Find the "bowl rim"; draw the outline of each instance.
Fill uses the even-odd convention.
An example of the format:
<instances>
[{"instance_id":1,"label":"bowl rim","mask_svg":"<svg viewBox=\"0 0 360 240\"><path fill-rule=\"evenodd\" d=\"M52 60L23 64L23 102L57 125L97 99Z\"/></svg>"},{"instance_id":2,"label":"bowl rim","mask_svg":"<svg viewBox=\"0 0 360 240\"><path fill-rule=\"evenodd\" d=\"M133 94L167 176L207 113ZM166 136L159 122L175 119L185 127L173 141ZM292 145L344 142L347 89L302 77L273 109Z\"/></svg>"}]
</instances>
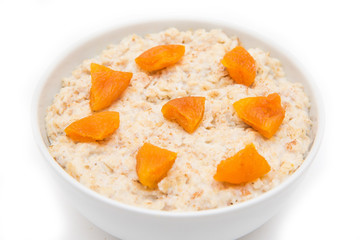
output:
<instances>
[{"instance_id":1,"label":"bowl rim","mask_svg":"<svg viewBox=\"0 0 360 240\"><path fill-rule=\"evenodd\" d=\"M189 18L159 18L144 19L117 24L83 39L77 41L69 47L69 49L56 58L55 56L53 63L46 69L36 87L33 96L31 107L31 124L35 141L43 156L57 174L65 181L78 191L97 201L103 202L113 207L132 212L144 214L159 217L174 217L178 218L195 217L223 214L230 212L247 208L258 204L278 194L288 187L300 177L313 161L320 147L324 133L325 125L325 114L323 101L319 89L308 70L304 66L295 56L287 50L282 48L268 37L253 30L240 25L221 20L212 20L195 17ZM41 98L41 94L52 72L56 70L60 62L70 54L78 49L82 46L113 31L117 31L123 28L151 24L162 24L168 22L194 24L208 26L214 26L226 28L245 33L259 39L278 51L288 59L291 59L292 63L302 72L311 90L314 94L315 101L310 104L317 104L317 129L314 134L314 138L309 150L308 154L298 169L276 187L256 197L234 205L212 209L197 211L186 211L184 212L156 210L139 207L126 204L106 197L88 188L69 175L54 159L50 154L47 147L42 138L41 134L38 116L38 108Z\"/></svg>"}]
</instances>

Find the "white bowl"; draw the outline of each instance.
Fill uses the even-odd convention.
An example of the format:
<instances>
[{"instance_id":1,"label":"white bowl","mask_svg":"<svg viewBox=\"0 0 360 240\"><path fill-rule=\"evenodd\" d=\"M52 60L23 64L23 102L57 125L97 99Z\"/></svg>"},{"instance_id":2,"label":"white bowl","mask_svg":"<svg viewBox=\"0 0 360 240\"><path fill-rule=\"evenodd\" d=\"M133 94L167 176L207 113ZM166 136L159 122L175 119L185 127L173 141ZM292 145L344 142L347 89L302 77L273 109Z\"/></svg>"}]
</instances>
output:
<instances>
[{"instance_id":1,"label":"white bowl","mask_svg":"<svg viewBox=\"0 0 360 240\"><path fill-rule=\"evenodd\" d=\"M242 236L259 227L273 216L283 204L299 182L315 157L319 148L324 129L324 115L322 102L318 90L310 76L293 56L289 56L286 51L258 34L234 25L215 22L186 20L160 20L156 21L148 21L119 27L80 44L55 63L54 67L45 75L38 87L34 97L32 113L34 134L37 143L45 159L50 165L56 176L59 187L78 210L93 223L104 230L117 237L125 239L223 239L234 239ZM84 60L96 55L109 44L119 42L123 37L134 33L142 35L161 31L169 27L176 27L181 30L185 30L203 28L208 29L221 28L226 34L238 36L245 47L258 47L266 51L270 51L271 56L278 58L282 63L286 74L289 80L302 83L311 101L311 118L313 122L312 135L314 140L306 159L298 170L277 187L255 198L239 204L223 208L193 212L172 212L149 210L123 204L105 197L87 188L78 182L68 174L64 170L51 156L48 151L49 142L47 137L44 120L47 107L51 104L55 94L59 92L62 77L69 75L74 68Z\"/></svg>"}]
</instances>

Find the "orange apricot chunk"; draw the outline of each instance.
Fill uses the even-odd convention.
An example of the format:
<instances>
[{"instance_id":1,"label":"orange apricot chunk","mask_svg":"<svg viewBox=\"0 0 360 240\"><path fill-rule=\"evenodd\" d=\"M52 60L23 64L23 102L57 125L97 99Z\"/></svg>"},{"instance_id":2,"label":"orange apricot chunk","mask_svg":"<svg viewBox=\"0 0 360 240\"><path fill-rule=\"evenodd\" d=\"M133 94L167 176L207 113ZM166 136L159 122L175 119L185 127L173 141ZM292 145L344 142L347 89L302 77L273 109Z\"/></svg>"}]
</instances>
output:
<instances>
[{"instance_id":1,"label":"orange apricot chunk","mask_svg":"<svg viewBox=\"0 0 360 240\"><path fill-rule=\"evenodd\" d=\"M164 117L169 120L173 120L183 127L183 129L189 133L193 133L197 129L200 124L204 114L205 106L205 97L194 97L188 96L190 97L184 97L171 100L165 104L162 108L162 112Z\"/></svg>"},{"instance_id":2,"label":"orange apricot chunk","mask_svg":"<svg viewBox=\"0 0 360 240\"><path fill-rule=\"evenodd\" d=\"M145 143L138 151L136 158L137 161L136 166L136 171L140 182L145 186L152 189L156 188L158 183L166 176L168 172L171 168L174 163L177 156L177 153L155 146L149 143Z\"/></svg>"},{"instance_id":3,"label":"orange apricot chunk","mask_svg":"<svg viewBox=\"0 0 360 240\"><path fill-rule=\"evenodd\" d=\"M116 71L104 66L95 63L91 63L90 69L91 75L91 81L92 85L90 91L90 107L92 111L98 111L108 107L116 100L117 100L124 91L128 86L133 75L132 73L126 72Z\"/></svg>"},{"instance_id":4,"label":"orange apricot chunk","mask_svg":"<svg viewBox=\"0 0 360 240\"><path fill-rule=\"evenodd\" d=\"M247 124L251 126L266 138L271 138L275 134L282 122L285 116L285 111L281 105L281 98L276 92L265 97L250 97L241 99L233 104L234 107L239 117Z\"/></svg>"},{"instance_id":5,"label":"orange apricot chunk","mask_svg":"<svg viewBox=\"0 0 360 240\"><path fill-rule=\"evenodd\" d=\"M98 140L102 140L109 136L118 129L120 123L119 116L119 112L109 111L103 111L105 112L96 113L90 116L83 118L72 123L64 130L67 136L71 138L72 140L82 142L89 142Z\"/></svg>"},{"instance_id":6,"label":"orange apricot chunk","mask_svg":"<svg viewBox=\"0 0 360 240\"><path fill-rule=\"evenodd\" d=\"M256 74L256 67L254 58L241 46L237 46L229 52L228 51L220 62L226 67L229 74L232 79L236 82L243 85L250 86L254 82Z\"/></svg>"},{"instance_id":7,"label":"orange apricot chunk","mask_svg":"<svg viewBox=\"0 0 360 240\"><path fill-rule=\"evenodd\" d=\"M251 143L237 153L235 155L220 162L217 167L217 171L213 178L217 181L226 182L234 184L239 184L249 182L263 176L270 171L271 167L270 166L263 156L258 153L254 145Z\"/></svg>"},{"instance_id":8,"label":"orange apricot chunk","mask_svg":"<svg viewBox=\"0 0 360 240\"><path fill-rule=\"evenodd\" d=\"M178 62L185 53L185 46L181 45L160 45L149 49L136 58L135 61L142 70L148 71L152 71L159 70L172 65Z\"/></svg>"}]
</instances>

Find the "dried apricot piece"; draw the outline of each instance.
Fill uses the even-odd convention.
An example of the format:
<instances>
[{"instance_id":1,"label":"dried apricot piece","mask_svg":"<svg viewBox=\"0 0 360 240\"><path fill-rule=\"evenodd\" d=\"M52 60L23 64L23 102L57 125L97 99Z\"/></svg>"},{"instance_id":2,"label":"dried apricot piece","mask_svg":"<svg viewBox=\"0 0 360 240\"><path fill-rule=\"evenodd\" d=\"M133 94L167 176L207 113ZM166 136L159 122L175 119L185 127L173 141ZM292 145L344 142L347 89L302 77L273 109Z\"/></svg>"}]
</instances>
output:
<instances>
[{"instance_id":1,"label":"dried apricot piece","mask_svg":"<svg viewBox=\"0 0 360 240\"><path fill-rule=\"evenodd\" d=\"M251 55L241 46L237 46L229 52L225 54L225 55L221 61L222 64L226 67L229 74L234 81L238 83L243 85L250 86L254 82L256 74L256 68L255 61Z\"/></svg>"},{"instance_id":2,"label":"dried apricot piece","mask_svg":"<svg viewBox=\"0 0 360 240\"><path fill-rule=\"evenodd\" d=\"M251 126L255 129L266 138L271 138L275 134L282 122L285 116L285 111L281 105L281 98L276 92L265 97L252 97L241 99L233 104L234 107L239 117L247 124Z\"/></svg>"},{"instance_id":3,"label":"dried apricot piece","mask_svg":"<svg viewBox=\"0 0 360 240\"><path fill-rule=\"evenodd\" d=\"M218 164L216 173L213 178L218 181L231 183L234 184L239 184L249 182L255 180L269 172L271 168L265 158L258 153L254 145L251 143L237 153L233 156L222 161Z\"/></svg>"},{"instance_id":4,"label":"dried apricot piece","mask_svg":"<svg viewBox=\"0 0 360 240\"><path fill-rule=\"evenodd\" d=\"M71 138L72 140L82 142L89 142L98 140L102 140L111 135L119 126L120 121L118 112L110 111L103 111L105 112L96 113L90 116L83 118L72 123L64 130L67 136Z\"/></svg>"},{"instance_id":5,"label":"dried apricot piece","mask_svg":"<svg viewBox=\"0 0 360 240\"><path fill-rule=\"evenodd\" d=\"M128 86L133 74L129 72L116 71L104 66L95 63L91 63L90 69L91 75L91 79L92 85L90 91L90 106L92 111L98 111L108 107L116 100L118 99L123 92Z\"/></svg>"},{"instance_id":6,"label":"dried apricot piece","mask_svg":"<svg viewBox=\"0 0 360 240\"><path fill-rule=\"evenodd\" d=\"M171 100L165 104L162 108L162 112L164 117L169 120L173 120L183 127L185 131L189 133L193 133L199 126L204 114L205 106L205 97L194 97L188 96L190 97L184 97Z\"/></svg>"},{"instance_id":7,"label":"dried apricot piece","mask_svg":"<svg viewBox=\"0 0 360 240\"><path fill-rule=\"evenodd\" d=\"M136 158L137 162L136 167L136 171L140 181L143 185L148 187L152 189L156 188L158 183L165 177L166 177L167 173L171 168L174 163L177 156L177 153L155 146L149 143L145 143L138 151Z\"/></svg>"},{"instance_id":8,"label":"dried apricot piece","mask_svg":"<svg viewBox=\"0 0 360 240\"><path fill-rule=\"evenodd\" d=\"M159 70L172 65L179 61L185 53L185 46L181 45L160 45L149 49L136 58L135 61L139 66L141 68L146 71L152 71Z\"/></svg>"}]
</instances>

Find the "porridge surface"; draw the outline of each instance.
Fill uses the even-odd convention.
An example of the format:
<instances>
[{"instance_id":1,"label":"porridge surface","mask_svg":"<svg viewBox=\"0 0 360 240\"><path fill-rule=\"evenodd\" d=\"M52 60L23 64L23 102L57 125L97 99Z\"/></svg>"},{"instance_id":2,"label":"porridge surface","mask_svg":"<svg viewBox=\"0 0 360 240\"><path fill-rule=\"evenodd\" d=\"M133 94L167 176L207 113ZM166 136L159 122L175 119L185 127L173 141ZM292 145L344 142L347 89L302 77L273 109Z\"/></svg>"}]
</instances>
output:
<instances>
[{"instance_id":1,"label":"porridge surface","mask_svg":"<svg viewBox=\"0 0 360 240\"><path fill-rule=\"evenodd\" d=\"M225 53L241 43L238 38L225 35L221 30L201 30L181 32L174 28L165 31L144 36L132 35L125 38L117 45L111 45L98 56L85 61L74 70L71 76L63 79L63 86L48 109L46 119L47 133L51 143L50 152L57 162L72 176L84 185L103 195L127 204L153 209L172 211L194 211L222 207L238 203L257 196L275 187L298 168L304 160L311 142L310 133L312 123L309 116L310 104L301 84L287 81L280 62L260 49L247 49L256 61L257 73L254 84L250 87L235 83L220 62ZM103 141L90 143L76 143L65 135L64 129L74 121L92 114L89 105L89 91L91 86L90 65L93 61L116 70L135 73L129 86L118 100L106 110L117 111L120 115L120 127L113 135ZM284 120L276 134L270 139L266 139L246 124L237 116L232 104L243 97L264 96L274 92L281 96L282 104L286 112ZM247 184L233 185L215 181L213 177L219 163L245 147L248 143L253 143L260 154L267 160L271 167L271 171L263 177ZM157 190L148 190L139 183L135 168L137 151L146 142L178 153L177 159L165 178L160 182ZM169 100L186 96L202 96L206 97L204 118L198 129L192 134L185 132L177 123L165 120L161 112L162 106ZM138 68L134 59L147 49L160 44L183 44L187 48L184 57L175 65L153 73L145 72Z\"/></svg>"}]
</instances>

